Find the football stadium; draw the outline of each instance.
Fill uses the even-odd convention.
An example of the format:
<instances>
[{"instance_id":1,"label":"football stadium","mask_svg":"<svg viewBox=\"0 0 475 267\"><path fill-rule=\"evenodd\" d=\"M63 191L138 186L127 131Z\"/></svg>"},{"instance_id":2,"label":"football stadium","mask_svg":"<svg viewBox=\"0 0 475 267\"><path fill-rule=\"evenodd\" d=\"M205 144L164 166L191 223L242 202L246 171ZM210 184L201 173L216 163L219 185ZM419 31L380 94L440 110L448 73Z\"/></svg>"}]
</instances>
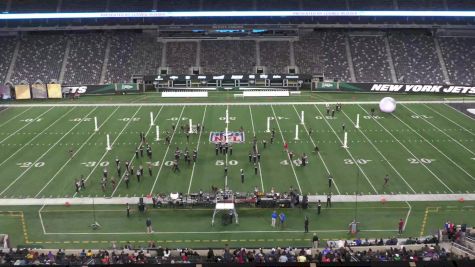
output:
<instances>
[{"instance_id":1,"label":"football stadium","mask_svg":"<svg viewBox=\"0 0 475 267\"><path fill-rule=\"evenodd\" d=\"M475 2L471 0L46 0L4 0L0 6L0 265L103 265L156 264L188 266L242 265L256 266L475 266Z\"/></svg>"}]
</instances>

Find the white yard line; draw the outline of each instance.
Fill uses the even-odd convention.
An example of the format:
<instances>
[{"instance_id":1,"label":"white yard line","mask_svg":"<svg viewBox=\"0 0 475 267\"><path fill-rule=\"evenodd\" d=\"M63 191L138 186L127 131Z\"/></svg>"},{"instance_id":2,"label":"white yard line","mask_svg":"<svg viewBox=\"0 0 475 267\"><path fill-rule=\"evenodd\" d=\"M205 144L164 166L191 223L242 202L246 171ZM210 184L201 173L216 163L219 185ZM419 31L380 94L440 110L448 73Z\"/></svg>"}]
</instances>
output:
<instances>
[{"instance_id":1,"label":"white yard line","mask_svg":"<svg viewBox=\"0 0 475 267\"><path fill-rule=\"evenodd\" d=\"M333 105L338 103L345 104L354 104L358 105L363 104L379 104L379 99L374 101L320 101L298 102L249 102L229 103L223 102L219 103L213 102L206 102L186 103L187 106L202 106L206 105L211 106L242 106L253 105L257 106L288 105L313 105L318 104L323 105L327 103ZM52 104L54 103L36 104L0 104L0 107L46 107L50 106L59 107L108 107L106 106L113 107L122 106L126 107L153 106L182 106L182 103L160 103L155 103L70 103L68 104L64 103L58 104L60 103ZM412 101L401 100L397 103L404 104L413 104L436 103L442 104L451 103L475 103L475 100L456 100Z\"/></svg>"},{"instance_id":2,"label":"white yard line","mask_svg":"<svg viewBox=\"0 0 475 267\"><path fill-rule=\"evenodd\" d=\"M125 125L114 140L112 141L111 146L111 148L122 134L127 127L139 111L141 110L142 106L139 106L139 107L136 111L132 116L131 118ZM85 180L86 183L95 170L99 165L100 164L96 164L93 168L88 175ZM101 157L97 162L102 162L102 161L109 151L107 150L106 150ZM73 198L77 195L77 191L73 196Z\"/></svg>"},{"instance_id":3,"label":"white yard line","mask_svg":"<svg viewBox=\"0 0 475 267\"><path fill-rule=\"evenodd\" d=\"M443 185L450 191L448 192L454 193L454 191L449 187L429 168L425 164L420 161L419 157L415 156L413 152L406 147L405 145L400 142L398 138L397 138L376 119L373 119L376 123L382 127L386 132L408 152L412 155L412 157L418 161L421 166L422 166L428 171ZM360 108L368 115L370 115L364 108L359 105Z\"/></svg>"},{"instance_id":4,"label":"white yard line","mask_svg":"<svg viewBox=\"0 0 475 267\"><path fill-rule=\"evenodd\" d=\"M326 170L328 175L331 175L331 173L324 160L321 154L321 153L318 152L318 155L322 162ZM306 126L306 124L303 124L303 126L313 145L313 147L316 147L316 144L310 134ZM341 194L335 180L332 178L334 184L338 194ZM300 121L301 119L301 118L297 110L293 104L292 106L296 113L299 119Z\"/></svg>"},{"instance_id":5,"label":"white yard line","mask_svg":"<svg viewBox=\"0 0 475 267\"><path fill-rule=\"evenodd\" d=\"M195 167L196 166L196 162L194 162L193 165L191 173L189 185L188 189L187 194L190 194L191 187L193 179ZM196 149L197 155L199 151L200 142L202 134L203 131L200 129L199 137L198 138L198 142L196 148ZM201 123L201 126L204 125L204 122L206 114L207 106L205 106ZM198 159L198 155L197 156Z\"/></svg>"},{"instance_id":6,"label":"white yard line","mask_svg":"<svg viewBox=\"0 0 475 267\"><path fill-rule=\"evenodd\" d=\"M49 109L42 113L34 119L18 129L14 132L9 135L2 140L1 139L0 144L7 140L9 138L15 135L15 134L36 121L39 118L54 108L54 107L49 108Z\"/></svg>"},{"instance_id":7,"label":"white yard line","mask_svg":"<svg viewBox=\"0 0 475 267\"><path fill-rule=\"evenodd\" d=\"M300 194L302 194L302 190L296 173L294 168L292 160L290 157L289 153L286 150L285 152L286 154L293 172L294 176L298 186ZM272 113L273 111L274 121L276 122L279 129L279 132L281 136L283 144L284 143L286 142L282 133L278 118L272 105L271 104Z\"/></svg>"},{"instance_id":8,"label":"white yard line","mask_svg":"<svg viewBox=\"0 0 475 267\"><path fill-rule=\"evenodd\" d=\"M81 121L77 123L67 132L59 139L45 152L38 158L24 171L0 193L0 195L2 195L12 186L38 162L40 160L59 143L63 139L78 126L84 121L82 119ZM88 113L82 118L84 119L94 111L98 108L94 108ZM68 114L71 110L67 112Z\"/></svg>"},{"instance_id":9,"label":"white yard line","mask_svg":"<svg viewBox=\"0 0 475 267\"><path fill-rule=\"evenodd\" d=\"M402 120L397 116L393 114L393 118L394 117L404 124L408 128L413 132L415 133L436 150L442 155L445 157L456 166L463 172L469 176L472 180L475 180L475 177L473 176L454 161L439 149L430 142L423 136L415 130L412 127ZM432 125L432 126L445 134L446 133L436 127L431 123L427 121L425 122L427 122ZM406 108L412 112L413 111L406 107Z\"/></svg>"},{"instance_id":10,"label":"white yard line","mask_svg":"<svg viewBox=\"0 0 475 267\"><path fill-rule=\"evenodd\" d=\"M262 193L263 192L265 192L265 188L264 187L262 173L260 161L258 161L259 171L261 182ZM251 120L251 122L253 133L253 135L256 136L256 134L255 130L253 117L252 112L251 106L250 105L248 106L249 108ZM258 146L256 143L256 149L258 153Z\"/></svg>"},{"instance_id":11,"label":"white yard line","mask_svg":"<svg viewBox=\"0 0 475 267\"><path fill-rule=\"evenodd\" d=\"M409 207L408 213L407 213L403 227L403 232L406 228L406 226L412 209L412 207L408 201L405 201L406 203Z\"/></svg>"},{"instance_id":12,"label":"white yard line","mask_svg":"<svg viewBox=\"0 0 475 267\"><path fill-rule=\"evenodd\" d=\"M68 233L50 232L44 234L47 235L141 235L145 234L152 235L180 234L235 234L258 233L302 233L302 230L253 230L249 231L181 231L177 232L169 231L160 231L149 233L145 232L106 232L108 233L100 232L88 232L90 233L82 232L66 232ZM309 232L323 233L344 232L348 232L348 229L322 230L317 230L309 230ZM399 230L389 229L370 229L366 230L362 230L359 232L396 232Z\"/></svg>"},{"instance_id":13,"label":"white yard line","mask_svg":"<svg viewBox=\"0 0 475 267\"><path fill-rule=\"evenodd\" d=\"M362 128L358 128L358 130L373 147L380 155L389 165L397 174L405 183L411 190L413 193L417 193L416 192L406 180L399 172L391 163L374 144L361 129ZM348 115L343 111L341 112L353 123Z\"/></svg>"},{"instance_id":14,"label":"white yard line","mask_svg":"<svg viewBox=\"0 0 475 267\"><path fill-rule=\"evenodd\" d=\"M350 153L349 148L344 148L355 164L364 176L369 184L372 188L376 194L380 194L379 193L376 189L372 183L369 178L353 156L351 152ZM324 120L330 128L337 138L342 145L343 145L343 143L341 139L328 121L324 115L318 108L315 104L314 106L315 108L320 114L324 119Z\"/></svg>"},{"instance_id":15,"label":"white yard line","mask_svg":"<svg viewBox=\"0 0 475 267\"><path fill-rule=\"evenodd\" d=\"M38 134L37 134L26 143L13 153L7 158L0 163L0 167L1 166L11 158L21 151L31 143L38 138L46 131L51 127L54 125L64 117L70 113L70 112L75 109L73 108L64 113L61 117L57 118L54 122L51 123Z\"/></svg>"},{"instance_id":16,"label":"white yard line","mask_svg":"<svg viewBox=\"0 0 475 267\"><path fill-rule=\"evenodd\" d=\"M16 115L4 122L0 124L0 128L1 127L8 123L12 120L15 119L31 109L33 108L31 107L27 109L26 109L22 112ZM8 108L7 108L2 111L8 110Z\"/></svg>"},{"instance_id":17,"label":"white yard line","mask_svg":"<svg viewBox=\"0 0 475 267\"><path fill-rule=\"evenodd\" d=\"M449 135L444 131L440 129L440 128L433 124L425 118L422 115L421 117L422 119L436 129L451 139L456 143L473 155L475 155L475 152L469 149L451 136ZM419 115L407 106L406 105L402 105L411 112L416 115Z\"/></svg>"},{"instance_id":18,"label":"white yard line","mask_svg":"<svg viewBox=\"0 0 475 267\"><path fill-rule=\"evenodd\" d=\"M170 139L170 141L169 145L168 145L164 155L160 164L160 167L158 171L155 179L150 192L150 195L152 195L160 174L165 162L166 157L171 145L176 132L179 126L178 123L177 123ZM182 110L178 119L178 122L181 122L181 118L183 114L184 110L186 106L184 104Z\"/></svg>"},{"instance_id":19,"label":"white yard line","mask_svg":"<svg viewBox=\"0 0 475 267\"><path fill-rule=\"evenodd\" d=\"M34 197L38 197L43 190L53 181L56 177L67 165L74 157L89 141L97 132L95 130L82 144L74 153L60 168L52 177L43 187ZM99 127L100 128L106 123L119 108L118 106L104 121Z\"/></svg>"},{"instance_id":20,"label":"white yard line","mask_svg":"<svg viewBox=\"0 0 475 267\"><path fill-rule=\"evenodd\" d=\"M226 172L225 178L225 182L224 189L227 190L228 186L227 187L228 181L228 176ZM225 165L223 166L227 167L228 163L228 153L225 153ZM229 126L229 115L228 113L228 117L227 120L228 118L227 122L225 119L226 127L224 128L228 128ZM226 106L227 111L229 108L229 106ZM228 136L224 137L226 138L226 143L227 141Z\"/></svg>"},{"instance_id":21,"label":"white yard line","mask_svg":"<svg viewBox=\"0 0 475 267\"><path fill-rule=\"evenodd\" d=\"M111 195L112 198L121 183L124 177L125 177L126 171L124 171L124 172L120 178L120 179L113 191ZM154 125L156 120L160 114L163 108L163 105L157 113L153 120L154 123ZM148 136L150 132L153 127L153 125L149 127L149 128L145 134L145 136ZM132 164L132 161L135 159L136 155L134 152L133 155L130 160L129 163ZM139 146L136 148L138 149L142 143L142 141L140 141ZM133 177L134 174L129 174Z\"/></svg>"},{"instance_id":22,"label":"white yard line","mask_svg":"<svg viewBox=\"0 0 475 267\"><path fill-rule=\"evenodd\" d=\"M42 216L41 212L45 206L47 204L45 204L38 210L38 214L42 228L43 232L43 234L46 234L46 232Z\"/></svg>"},{"instance_id":23,"label":"white yard line","mask_svg":"<svg viewBox=\"0 0 475 267\"><path fill-rule=\"evenodd\" d=\"M475 137L475 133L467 129L461 125L451 119L447 117L441 113L432 108L428 105L426 104L422 104L425 106L429 109L441 116L448 120L459 127L472 135L474 135ZM457 110L460 114L461 112ZM465 115L467 114L463 113L461 113Z\"/></svg>"}]
</instances>

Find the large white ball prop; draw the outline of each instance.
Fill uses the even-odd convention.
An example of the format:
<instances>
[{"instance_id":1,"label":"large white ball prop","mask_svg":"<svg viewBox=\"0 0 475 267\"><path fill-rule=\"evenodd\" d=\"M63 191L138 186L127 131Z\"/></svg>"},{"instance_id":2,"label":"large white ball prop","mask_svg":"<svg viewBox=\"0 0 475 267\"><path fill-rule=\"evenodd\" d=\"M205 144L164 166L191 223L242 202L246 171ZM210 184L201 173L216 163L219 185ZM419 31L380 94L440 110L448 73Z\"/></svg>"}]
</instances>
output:
<instances>
[{"instance_id":1,"label":"large white ball prop","mask_svg":"<svg viewBox=\"0 0 475 267\"><path fill-rule=\"evenodd\" d=\"M396 107L396 100L390 97L385 97L380 101L379 105L381 112L387 113L391 113L395 111Z\"/></svg>"}]
</instances>

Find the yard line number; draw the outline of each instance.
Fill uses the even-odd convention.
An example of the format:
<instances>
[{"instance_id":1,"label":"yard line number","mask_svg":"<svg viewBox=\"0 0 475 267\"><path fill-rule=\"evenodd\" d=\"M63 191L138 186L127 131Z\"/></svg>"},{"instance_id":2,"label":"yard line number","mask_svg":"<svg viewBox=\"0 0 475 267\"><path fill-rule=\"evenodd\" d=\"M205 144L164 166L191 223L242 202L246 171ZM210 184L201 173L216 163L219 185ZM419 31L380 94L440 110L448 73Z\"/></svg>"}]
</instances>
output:
<instances>
[{"instance_id":1,"label":"yard line number","mask_svg":"<svg viewBox=\"0 0 475 267\"><path fill-rule=\"evenodd\" d=\"M293 159L295 160L292 160L292 163L296 166L300 166L301 164L301 160L297 159ZM284 160L280 162L280 164L285 166L288 165L289 165L289 161L288 160Z\"/></svg>"},{"instance_id":2,"label":"yard line number","mask_svg":"<svg viewBox=\"0 0 475 267\"><path fill-rule=\"evenodd\" d=\"M43 162L35 162L37 163L29 162L22 162L20 163L16 163L16 165L17 165L21 168L28 168L34 166L32 167L38 168L42 167L46 164Z\"/></svg>"},{"instance_id":3,"label":"yard line number","mask_svg":"<svg viewBox=\"0 0 475 267\"><path fill-rule=\"evenodd\" d=\"M76 122L80 122L82 121L87 122L92 121L92 118L75 118L73 119L68 120L71 121Z\"/></svg>"},{"instance_id":4,"label":"yard line number","mask_svg":"<svg viewBox=\"0 0 475 267\"><path fill-rule=\"evenodd\" d=\"M429 116L421 114L422 115L411 115L411 118L416 119L430 119L434 117L430 116Z\"/></svg>"},{"instance_id":5,"label":"yard line number","mask_svg":"<svg viewBox=\"0 0 475 267\"><path fill-rule=\"evenodd\" d=\"M42 118L35 118L37 119L33 118L28 118L26 119L22 119L19 121L25 122L29 122L27 123L34 122L38 122L42 121Z\"/></svg>"},{"instance_id":6,"label":"yard line number","mask_svg":"<svg viewBox=\"0 0 475 267\"><path fill-rule=\"evenodd\" d=\"M217 160L215 165L218 166L223 166L225 165L225 161L223 160ZM229 162L228 160L228 165L229 165L233 166L238 165L238 161L236 160L230 160Z\"/></svg>"},{"instance_id":7,"label":"yard line number","mask_svg":"<svg viewBox=\"0 0 475 267\"><path fill-rule=\"evenodd\" d=\"M357 165L358 164L364 165L366 164L372 161L373 160L365 159L356 159L355 162L353 159L344 159L344 163L348 165L356 164L355 163L356 160Z\"/></svg>"},{"instance_id":8,"label":"yard line number","mask_svg":"<svg viewBox=\"0 0 475 267\"><path fill-rule=\"evenodd\" d=\"M426 164L430 164L436 160L434 159L422 158L418 159L414 158L409 158L407 159L410 164L421 164L419 163Z\"/></svg>"}]
</instances>

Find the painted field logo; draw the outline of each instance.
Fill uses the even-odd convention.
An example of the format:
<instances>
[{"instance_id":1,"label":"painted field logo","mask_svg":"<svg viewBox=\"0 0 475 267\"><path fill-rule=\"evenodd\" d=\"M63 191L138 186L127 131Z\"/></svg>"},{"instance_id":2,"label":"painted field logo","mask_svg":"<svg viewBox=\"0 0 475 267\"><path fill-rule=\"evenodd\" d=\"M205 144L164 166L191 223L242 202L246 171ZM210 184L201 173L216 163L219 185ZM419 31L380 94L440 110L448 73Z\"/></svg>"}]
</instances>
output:
<instances>
[{"instance_id":1,"label":"painted field logo","mask_svg":"<svg viewBox=\"0 0 475 267\"><path fill-rule=\"evenodd\" d=\"M228 132L227 141L229 143L242 143L245 141L245 137L244 132ZM210 136L209 141L216 144L222 142L226 142L225 134L224 130L220 132L216 131L214 132L210 132Z\"/></svg>"}]
</instances>

